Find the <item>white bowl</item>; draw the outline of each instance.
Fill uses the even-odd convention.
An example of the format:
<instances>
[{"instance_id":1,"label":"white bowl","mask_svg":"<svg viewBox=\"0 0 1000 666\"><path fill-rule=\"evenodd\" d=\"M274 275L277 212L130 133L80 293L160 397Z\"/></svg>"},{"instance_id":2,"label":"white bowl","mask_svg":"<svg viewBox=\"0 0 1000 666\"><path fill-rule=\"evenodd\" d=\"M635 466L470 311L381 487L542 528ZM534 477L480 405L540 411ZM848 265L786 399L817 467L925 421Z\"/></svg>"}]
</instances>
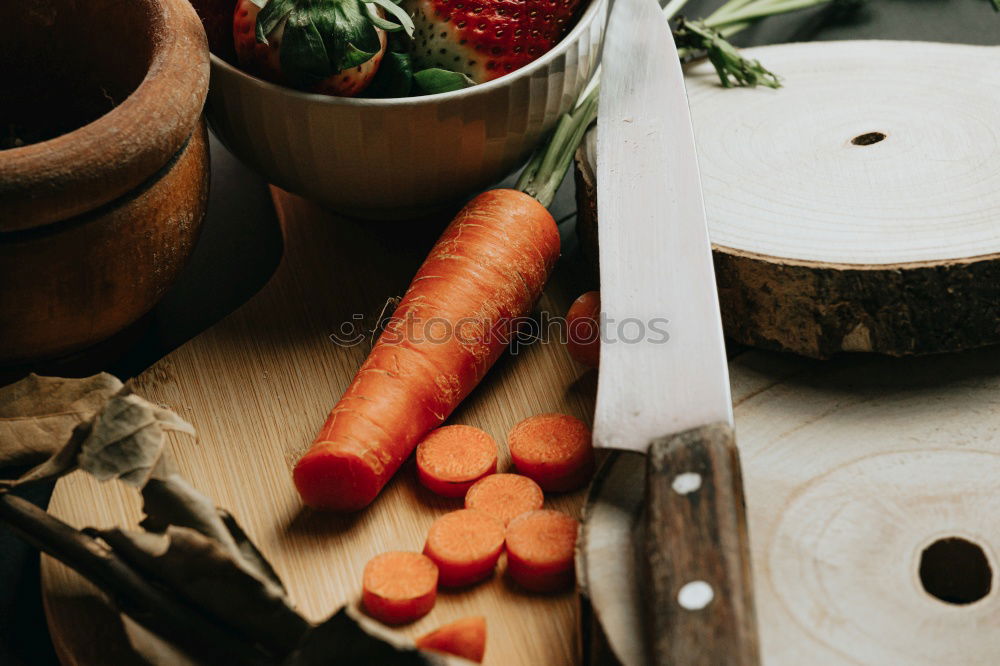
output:
<instances>
[{"instance_id":1,"label":"white bowl","mask_svg":"<svg viewBox=\"0 0 1000 666\"><path fill-rule=\"evenodd\" d=\"M607 12L607 0L592 0L571 32L549 52L523 68L495 80L458 91L420 97L392 99L339 98L297 91L254 78L212 54L207 113L212 129L231 151L277 186L343 212L366 217L404 217L457 201L497 182L522 163L560 116L571 108L596 65Z\"/></svg>"}]
</instances>

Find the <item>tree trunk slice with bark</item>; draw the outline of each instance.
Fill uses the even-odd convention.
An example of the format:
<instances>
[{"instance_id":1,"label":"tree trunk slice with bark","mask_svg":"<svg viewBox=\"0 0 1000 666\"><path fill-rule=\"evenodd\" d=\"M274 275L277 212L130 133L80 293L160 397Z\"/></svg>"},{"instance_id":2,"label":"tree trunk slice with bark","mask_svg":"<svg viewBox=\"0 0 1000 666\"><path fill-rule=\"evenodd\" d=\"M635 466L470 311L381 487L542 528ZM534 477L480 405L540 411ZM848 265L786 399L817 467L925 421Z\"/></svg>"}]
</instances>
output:
<instances>
[{"instance_id":1,"label":"tree trunk slice with bark","mask_svg":"<svg viewBox=\"0 0 1000 666\"><path fill-rule=\"evenodd\" d=\"M884 666L889 664L991 666L1000 652L1000 633L988 629L1000 621L1000 497L995 480L1000 472L1000 355L990 348L953 355L906 359L866 356L824 362L753 350L731 359L736 439L742 463L762 664L769 666ZM646 664L639 611L650 586L636 565L633 531L641 523L646 457L635 453L613 453L599 470L589 494L577 558L589 664Z\"/></svg>"},{"instance_id":2,"label":"tree trunk slice with bark","mask_svg":"<svg viewBox=\"0 0 1000 666\"><path fill-rule=\"evenodd\" d=\"M879 41L790 44L749 49L745 53L781 75L783 89L722 89L709 63L691 65L687 79L726 334L744 344L822 358L841 352L876 352L896 356L957 351L1000 342L1000 165L1000 131L993 120L1000 95L1000 70L981 67L1000 53L996 47ZM592 130L576 155L580 232L585 252L596 267L595 137Z\"/></svg>"}]
</instances>

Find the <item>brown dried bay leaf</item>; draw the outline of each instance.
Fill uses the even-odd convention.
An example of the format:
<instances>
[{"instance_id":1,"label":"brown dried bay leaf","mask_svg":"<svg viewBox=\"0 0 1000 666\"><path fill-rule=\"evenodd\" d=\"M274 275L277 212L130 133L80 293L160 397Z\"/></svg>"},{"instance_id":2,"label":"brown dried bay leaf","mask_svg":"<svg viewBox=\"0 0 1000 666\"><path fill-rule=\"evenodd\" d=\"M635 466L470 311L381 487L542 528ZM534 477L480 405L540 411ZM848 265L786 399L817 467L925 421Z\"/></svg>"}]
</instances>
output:
<instances>
[{"instance_id":1,"label":"brown dried bay leaf","mask_svg":"<svg viewBox=\"0 0 1000 666\"><path fill-rule=\"evenodd\" d=\"M110 397L122 390L122 383L113 375L103 373L80 379L44 377L33 374L17 382L0 388L0 467L37 464L63 447L79 424L88 422Z\"/></svg>"},{"instance_id":2,"label":"brown dried bay leaf","mask_svg":"<svg viewBox=\"0 0 1000 666\"><path fill-rule=\"evenodd\" d=\"M110 399L102 410L94 417L89 434L81 444L78 459L79 467L101 481L117 478L136 487L141 487L148 480L162 453L167 431L179 431L194 436L195 432L192 426L171 411L157 406L135 395L116 395Z\"/></svg>"},{"instance_id":3,"label":"brown dried bay leaf","mask_svg":"<svg viewBox=\"0 0 1000 666\"><path fill-rule=\"evenodd\" d=\"M127 615L123 613L119 615L122 628L129 644L137 657L136 661L146 666L201 666L197 660L169 642L163 639Z\"/></svg>"},{"instance_id":4,"label":"brown dried bay leaf","mask_svg":"<svg viewBox=\"0 0 1000 666\"><path fill-rule=\"evenodd\" d=\"M274 655L286 655L299 643L309 628L309 623L292 608L283 591L268 580L261 579L215 540L187 527L170 526L163 534L123 530L116 528L96 532L127 563L146 578L157 582L211 621L232 632L250 645L257 644Z\"/></svg>"},{"instance_id":5,"label":"brown dried bay leaf","mask_svg":"<svg viewBox=\"0 0 1000 666\"><path fill-rule=\"evenodd\" d=\"M216 506L212 500L192 486L189 482L174 471L165 454L141 492L144 500L143 509L147 517L142 524L143 529L155 532L164 532L170 525L190 528L218 542L229 554L262 580L273 585L283 593L285 589L274 569L228 512Z\"/></svg>"}]
</instances>

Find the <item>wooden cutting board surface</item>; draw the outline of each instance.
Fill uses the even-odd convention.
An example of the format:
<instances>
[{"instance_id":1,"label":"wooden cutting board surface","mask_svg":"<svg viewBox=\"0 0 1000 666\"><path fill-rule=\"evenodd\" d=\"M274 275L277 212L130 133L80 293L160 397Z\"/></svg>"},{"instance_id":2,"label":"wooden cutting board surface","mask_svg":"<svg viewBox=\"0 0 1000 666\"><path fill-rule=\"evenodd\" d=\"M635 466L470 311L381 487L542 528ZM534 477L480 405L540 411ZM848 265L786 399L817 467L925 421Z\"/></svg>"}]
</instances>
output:
<instances>
[{"instance_id":1,"label":"wooden cutting board surface","mask_svg":"<svg viewBox=\"0 0 1000 666\"><path fill-rule=\"evenodd\" d=\"M461 500L443 500L420 487L411 460L368 510L350 517L303 509L291 479L291 466L313 437L366 355L369 345L339 346L329 338L357 313L375 317L388 297L400 296L437 234L434 226L444 221L416 224L355 223L333 216L296 197L275 190L275 203L284 230L285 248L282 264L266 287L238 311L157 363L133 381L136 392L169 407L196 426L198 442L176 436L170 445L185 477L235 516L274 565L298 608L310 619L319 622L343 604L358 600L362 567L375 554L389 550L421 550L428 526L437 516L461 506ZM574 594L535 595L519 590L500 571L495 578L464 592L442 592L432 613L401 631L413 637L466 615L484 614L488 628L487 665L567 664L576 662L576 602ZM504 358L449 421L479 426L503 444L510 428L522 419L541 412L565 412L590 421L596 376L573 362L560 344L536 344ZM131 662L117 622L85 580L47 557L43 563L43 592L53 641L63 663L84 666ZM49 507L53 514L75 526L135 525L140 518L140 501L136 492L116 483L100 484L79 473L59 482ZM538 307L554 314L564 313L580 284L560 268ZM579 516L583 492L547 498L547 506ZM510 464L502 445L501 470Z\"/></svg>"},{"instance_id":2,"label":"wooden cutting board surface","mask_svg":"<svg viewBox=\"0 0 1000 666\"><path fill-rule=\"evenodd\" d=\"M855 358L820 363L762 351L742 353L730 362L738 437L743 464L764 663L774 666L921 664L993 664L998 648L1000 530L996 481L1000 472L1000 354L991 348L966 354L906 360ZM198 428L198 443L176 438L171 446L185 476L233 513L275 565L300 610L315 621L359 597L361 568L372 555L388 549L420 549L429 523L458 503L433 496L418 485L410 462L370 509L350 518L303 510L290 479L290 469L365 356L367 347L339 348L328 337L355 313L376 314L387 297L401 294L435 234L402 226L358 225L321 212L297 198L277 192L276 202L287 240L283 262L269 284L243 308L164 359L136 380L137 392L176 410ZM502 666L577 663L577 607L574 595L536 596L520 592L500 575L468 591L442 594L431 614L401 631L413 637L466 614L484 614L488 623L487 665ZM501 442L515 422L536 412L563 411L590 420L597 375L574 364L559 343L527 347L516 357L506 356L451 420L481 426ZM116 619L91 586L61 565L45 557L41 580L53 641L64 665L135 664ZM622 490L610 507L615 527L589 549L591 595L602 596L603 621L623 627L625 644L636 625L616 603L628 598L631 583L619 565L632 557L626 537L642 476L642 466L620 473ZM140 516L137 493L112 482L101 486L85 475L72 475L58 483L50 509L75 527L135 524ZM558 315L578 293L581 282L569 261L559 267L539 307ZM933 560L929 575L953 602L936 598L926 587L922 553L932 543L970 541L983 560L953 550ZM547 499L549 505L579 515L583 493ZM664 383L664 401L678 387Z\"/></svg>"}]
</instances>

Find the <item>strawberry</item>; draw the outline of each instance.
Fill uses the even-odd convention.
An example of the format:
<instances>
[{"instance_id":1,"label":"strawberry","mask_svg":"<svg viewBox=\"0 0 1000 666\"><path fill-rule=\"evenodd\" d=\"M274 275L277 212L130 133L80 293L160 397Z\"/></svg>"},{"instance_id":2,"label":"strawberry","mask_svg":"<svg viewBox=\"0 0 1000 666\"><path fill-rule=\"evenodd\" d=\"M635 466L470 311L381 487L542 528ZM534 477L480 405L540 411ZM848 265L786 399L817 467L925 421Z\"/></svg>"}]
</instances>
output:
<instances>
[{"instance_id":1,"label":"strawberry","mask_svg":"<svg viewBox=\"0 0 1000 666\"><path fill-rule=\"evenodd\" d=\"M552 48L568 32L582 0L403 0L403 6L413 18L416 26L412 48L415 69L438 68L464 73L476 83L492 80L528 64Z\"/></svg>"},{"instance_id":2,"label":"strawberry","mask_svg":"<svg viewBox=\"0 0 1000 666\"><path fill-rule=\"evenodd\" d=\"M386 50L387 41L386 30L398 30L411 25L407 16L389 0L238 0L233 17L233 38L239 64L246 71L267 80L307 91L339 96L354 96L364 90L375 75ZM386 11L396 17L402 25L385 20Z\"/></svg>"}]
</instances>

